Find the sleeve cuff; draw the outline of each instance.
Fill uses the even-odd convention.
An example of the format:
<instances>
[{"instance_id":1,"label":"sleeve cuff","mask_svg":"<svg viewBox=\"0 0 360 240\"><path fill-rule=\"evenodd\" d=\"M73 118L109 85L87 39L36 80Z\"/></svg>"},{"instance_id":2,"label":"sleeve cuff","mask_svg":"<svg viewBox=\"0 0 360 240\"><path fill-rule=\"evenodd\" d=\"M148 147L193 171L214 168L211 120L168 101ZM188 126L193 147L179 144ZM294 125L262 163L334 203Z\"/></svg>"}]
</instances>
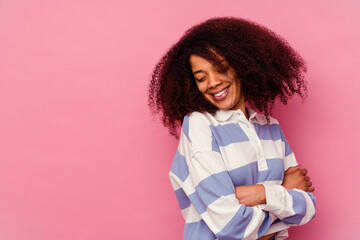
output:
<instances>
[{"instance_id":1,"label":"sleeve cuff","mask_svg":"<svg viewBox=\"0 0 360 240\"><path fill-rule=\"evenodd\" d=\"M281 185L277 185L263 184L265 189L266 200L266 204L262 204L261 207L263 210L274 213L275 214L282 212L285 203L283 202L284 198L284 189Z\"/></svg>"}]
</instances>

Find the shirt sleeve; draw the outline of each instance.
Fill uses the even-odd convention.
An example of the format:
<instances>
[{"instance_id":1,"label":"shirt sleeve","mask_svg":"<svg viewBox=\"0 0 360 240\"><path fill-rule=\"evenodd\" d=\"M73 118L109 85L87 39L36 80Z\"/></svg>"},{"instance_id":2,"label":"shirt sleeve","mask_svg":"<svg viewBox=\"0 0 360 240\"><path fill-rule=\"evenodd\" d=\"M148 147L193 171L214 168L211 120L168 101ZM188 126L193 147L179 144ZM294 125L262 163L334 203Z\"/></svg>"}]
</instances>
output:
<instances>
[{"instance_id":1,"label":"shirt sleeve","mask_svg":"<svg viewBox=\"0 0 360 240\"><path fill-rule=\"evenodd\" d=\"M296 189L290 190L286 189L280 185L271 185L264 183L267 204L263 205L263 209L270 212L274 213L282 222L288 225L300 225L304 224L308 222L315 217L315 197L312 193L306 192L302 190ZM294 154L281 128L280 127L280 132L281 138L283 142L284 162L284 166L285 170L291 167L298 165Z\"/></svg>"},{"instance_id":2,"label":"shirt sleeve","mask_svg":"<svg viewBox=\"0 0 360 240\"><path fill-rule=\"evenodd\" d=\"M212 151L202 151L196 153L190 160L183 156L177 156L185 160L190 164L187 165L188 173L183 182L180 178L185 176L183 175L179 177L175 170L170 172L170 178L180 186L180 191L183 195L177 194L181 209L188 206L193 206L199 214L201 218L219 240L224 239L242 239L246 240L255 239L262 237L276 217L268 212L262 210L260 206L248 207L239 203L235 196L235 188L221 158L219 153Z\"/></svg>"},{"instance_id":3,"label":"shirt sleeve","mask_svg":"<svg viewBox=\"0 0 360 240\"><path fill-rule=\"evenodd\" d=\"M264 184L267 204L263 206L263 209L272 213L284 223L288 225L302 225L308 223L311 219L315 217L315 196L311 193L307 192L297 189L290 190L286 189L280 185L272 185Z\"/></svg>"}]
</instances>

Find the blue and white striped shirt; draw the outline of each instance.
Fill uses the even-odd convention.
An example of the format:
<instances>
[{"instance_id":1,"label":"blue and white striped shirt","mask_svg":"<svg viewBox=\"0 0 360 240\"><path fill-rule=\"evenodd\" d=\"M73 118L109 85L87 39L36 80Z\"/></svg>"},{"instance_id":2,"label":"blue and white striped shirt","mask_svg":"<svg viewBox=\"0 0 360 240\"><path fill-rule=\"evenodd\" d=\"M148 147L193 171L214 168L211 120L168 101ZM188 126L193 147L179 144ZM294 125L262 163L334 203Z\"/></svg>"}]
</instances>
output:
<instances>
[{"instance_id":1,"label":"blue and white striped shirt","mask_svg":"<svg viewBox=\"0 0 360 240\"><path fill-rule=\"evenodd\" d=\"M294 155L277 121L271 117L269 125L264 116L248 108L250 117L248 121L241 110L231 111L218 110L214 116L208 113L194 112L186 116L183 122L179 144L169 175L185 221L184 240L245 239L255 239L271 233L278 232L276 240L287 238L287 230L290 225L301 225L310 221L315 215L315 197L311 194L298 189L288 190L281 186L285 170L290 167L298 165ZM267 204L250 207L240 204L235 196L235 186L264 184Z\"/></svg>"}]
</instances>

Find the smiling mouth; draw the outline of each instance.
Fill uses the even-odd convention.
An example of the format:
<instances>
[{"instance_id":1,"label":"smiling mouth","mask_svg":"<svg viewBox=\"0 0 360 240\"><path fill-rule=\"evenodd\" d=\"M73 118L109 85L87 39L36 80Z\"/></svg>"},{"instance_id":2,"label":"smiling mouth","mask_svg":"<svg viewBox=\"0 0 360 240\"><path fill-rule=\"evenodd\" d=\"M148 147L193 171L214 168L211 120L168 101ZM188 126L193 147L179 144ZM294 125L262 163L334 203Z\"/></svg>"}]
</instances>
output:
<instances>
[{"instance_id":1,"label":"smiling mouth","mask_svg":"<svg viewBox=\"0 0 360 240\"><path fill-rule=\"evenodd\" d=\"M229 90L229 87L228 87L223 90L214 94L211 94L216 101L220 101L224 99L225 99L228 94Z\"/></svg>"}]
</instances>

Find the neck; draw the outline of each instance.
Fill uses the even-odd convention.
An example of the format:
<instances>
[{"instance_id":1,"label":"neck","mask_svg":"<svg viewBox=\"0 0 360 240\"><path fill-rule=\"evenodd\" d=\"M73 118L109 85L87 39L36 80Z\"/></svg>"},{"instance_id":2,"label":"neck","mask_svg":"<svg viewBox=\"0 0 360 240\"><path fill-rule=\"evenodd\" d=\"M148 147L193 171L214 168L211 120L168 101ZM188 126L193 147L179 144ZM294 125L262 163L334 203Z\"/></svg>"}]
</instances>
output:
<instances>
[{"instance_id":1,"label":"neck","mask_svg":"<svg viewBox=\"0 0 360 240\"><path fill-rule=\"evenodd\" d=\"M237 105L233 108L232 109L232 110L236 110L240 109L244 114L249 121L249 115L247 109L246 110L245 99L243 95L242 95Z\"/></svg>"},{"instance_id":2,"label":"neck","mask_svg":"<svg viewBox=\"0 0 360 240\"><path fill-rule=\"evenodd\" d=\"M243 108L240 108L242 112L243 112L247 119L248 121L249 119L249 114L247 110L245 105L244 104Z\"/></svg>"}]
</instances>

